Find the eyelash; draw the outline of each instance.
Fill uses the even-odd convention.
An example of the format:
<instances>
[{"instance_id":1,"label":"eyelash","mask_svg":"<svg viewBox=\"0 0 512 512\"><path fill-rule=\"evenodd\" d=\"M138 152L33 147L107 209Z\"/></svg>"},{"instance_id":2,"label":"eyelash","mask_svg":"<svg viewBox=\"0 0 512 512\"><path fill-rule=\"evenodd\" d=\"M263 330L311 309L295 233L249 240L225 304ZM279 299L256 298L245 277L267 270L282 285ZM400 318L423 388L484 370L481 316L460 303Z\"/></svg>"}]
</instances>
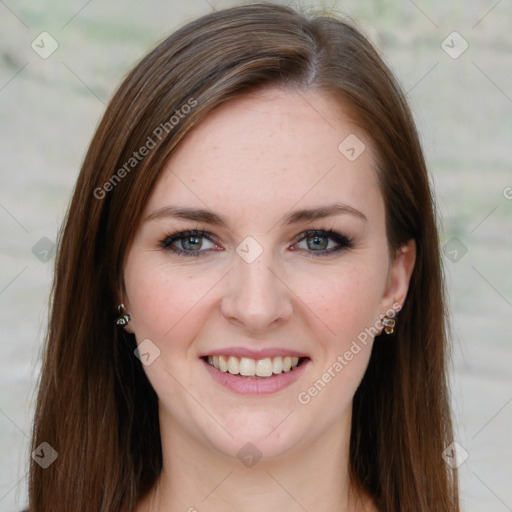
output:
<instances>
[{"instance_id":1,"label":"eyelash","mask_svg":"<svg viewBox=\"0 0 512 512\"><path fill-rule=\"evenodd\" d=\"M307 251L314 257L319 257L329 255L347 249L352 249L355 245L352 238L328 229L319 228L305 231L295 237L295 243L299 243L309 237L317 236L320 237L325 237L333 241L338 245L329 249L318 251ZM165 236L159 243L160 248L172 251L174 254L189 257L197 257L212 249L192 251L188 251L172 246L174 242L190 237L207 238L210 242L215 243L213 236L209 233L203 230L186 230Z\"/></svg>"}]
</instances>

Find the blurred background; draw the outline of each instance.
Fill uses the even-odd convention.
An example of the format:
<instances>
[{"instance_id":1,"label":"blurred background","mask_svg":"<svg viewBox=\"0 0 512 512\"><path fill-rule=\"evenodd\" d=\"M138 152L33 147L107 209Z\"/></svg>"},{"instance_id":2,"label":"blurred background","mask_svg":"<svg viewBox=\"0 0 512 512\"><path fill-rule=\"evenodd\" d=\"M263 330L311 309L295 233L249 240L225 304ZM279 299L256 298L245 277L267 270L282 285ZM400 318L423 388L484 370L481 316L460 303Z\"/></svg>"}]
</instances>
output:
<instances>
[{"instance_id":1,"label":"blurred background","mask_svg":"<svg viewBox=\"0 0 512 512\"><path fill-rule=\"evenodd\" d=\"M512 3L508 0L468 0L464 2L373 0L341 2L276 2L306 9L315 6L355 18L360 28L375 42L406 92L419 128L438 201L442 243L452 317L453 360L450 368L456 429L456 451L443 454L449 464L458 464L465 512L512 511L512 225ZM0 350L0 511L20 511L26 504L30 433L54 258L54 244L82 159L106 103L125 74L157 42L192 18L239 2L208 0L151 0L146 2L85 0L32 2L28 0L0 0Z\"/></svg>"}]
</instances>

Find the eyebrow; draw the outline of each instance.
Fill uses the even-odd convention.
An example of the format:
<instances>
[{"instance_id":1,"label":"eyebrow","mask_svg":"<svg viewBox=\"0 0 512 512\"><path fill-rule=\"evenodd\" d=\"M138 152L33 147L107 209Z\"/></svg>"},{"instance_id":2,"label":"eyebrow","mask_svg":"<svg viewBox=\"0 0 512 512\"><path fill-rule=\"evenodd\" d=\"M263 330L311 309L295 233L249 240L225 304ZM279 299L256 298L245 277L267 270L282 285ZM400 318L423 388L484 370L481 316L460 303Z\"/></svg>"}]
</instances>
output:
<instances>
[{"instance_id":1,"label":"eyebrow","mask_svg":"<svg viewBox=\"0 0 512 512\"><path fill-rule=\"evenodd\" d=\"M315 220L337 215L348 214L366 221L369 219L360 211L348 205L338 203L334 203L329 205L316 208L307 209L303 209L291 212L286 215L280 223L282 225L288 225L300 222Z\"/></svg>"},{"instance_id":2,"label":"eyebrow","mask_svg":"<svg viewBox=\"0 0 512 512\"><path fill-rule=\"evenodd\" d=\"M229 223L225 217L207 209L184 207L167 206L156 210L146 217L145 222L166 218L182 219L196 221L219 226L228 227ZM296 223L316 220L337 215L347 214L361 219L367 221L367 217L360 211L348 205L338 203L334 203L329 205L315 208L310 208L293 211L285 215L279 223L281 225L291 225Z\"/></svg>"},{"instance_id":3,"label":"eyebrow","mask_svg":"<svg viewBox=\"0 0 512 512\"><path fill-rule=\"evenodd\" d=\"M179 207L167 206L156 210L146 217L145 222L165 218L173 218L191 220L216 225L227 227L228 225L226 218L209 210L205 209L184 207Z\"/></svg>"}]
</instances>

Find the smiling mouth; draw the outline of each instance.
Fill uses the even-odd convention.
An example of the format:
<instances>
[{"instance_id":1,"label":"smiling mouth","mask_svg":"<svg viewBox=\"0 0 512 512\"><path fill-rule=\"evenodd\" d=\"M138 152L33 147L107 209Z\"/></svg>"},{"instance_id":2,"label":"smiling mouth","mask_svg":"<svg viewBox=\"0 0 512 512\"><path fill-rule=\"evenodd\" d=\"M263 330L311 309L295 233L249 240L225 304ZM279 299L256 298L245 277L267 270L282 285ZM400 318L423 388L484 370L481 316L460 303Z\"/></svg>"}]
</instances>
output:
<instances>
[{"instance_id":1,"label":"smiling mouth","mask_svg":"<svg viewBox=\"0 0 512 512\"><path fill-rule=\"evenodd\" d=\"M287 356L283 357L279 356L271 358L265 358L257 360L251 358L219 355L221 356L205 356L203 358L209 365L222 372L249 378L270 378L276 375L293 371L310 358L304 357L299 358Z\"/></svg>"}]
</instances>

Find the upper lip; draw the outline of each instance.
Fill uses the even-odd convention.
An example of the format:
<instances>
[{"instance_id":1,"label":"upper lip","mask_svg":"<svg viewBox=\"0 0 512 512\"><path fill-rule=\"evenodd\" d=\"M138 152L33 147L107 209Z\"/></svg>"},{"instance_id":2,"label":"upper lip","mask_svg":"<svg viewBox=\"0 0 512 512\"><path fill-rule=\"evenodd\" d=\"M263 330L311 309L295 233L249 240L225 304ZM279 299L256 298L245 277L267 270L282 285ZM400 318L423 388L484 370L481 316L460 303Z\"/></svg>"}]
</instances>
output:
<instances>
[{"instance_id":1,"label":"upper lip","mask_svg":"<svg viewBox=\"0 0 512 512\"><path fill-rule=\"evenodd\" d=\"M308 356L302 352L285 348L274 347L265 349L256 350L243 347L225 347L227 348L216 349L203 354L199 357L216 356L221 356L219 355L228 356L243 357L257 360L281 356L282 357L296 357L303 358Z\"/></svg>"}]
</instances>

